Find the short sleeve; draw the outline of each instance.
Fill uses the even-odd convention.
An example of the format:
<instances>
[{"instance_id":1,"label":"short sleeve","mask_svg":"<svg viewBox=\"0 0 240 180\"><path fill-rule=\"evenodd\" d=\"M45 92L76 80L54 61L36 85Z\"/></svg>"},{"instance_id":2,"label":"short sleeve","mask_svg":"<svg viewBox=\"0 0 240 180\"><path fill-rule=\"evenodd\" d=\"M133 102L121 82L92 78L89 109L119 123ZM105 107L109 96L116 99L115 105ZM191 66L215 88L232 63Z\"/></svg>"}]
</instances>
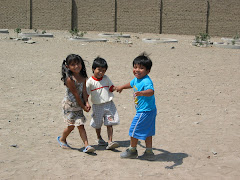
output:
<instances>
[{"instance_id":1,"label":"short sleeve","mask_svg":"<svg viewBox=\"0 0 240 180\"><path fill-rule=\"evenodd\" d=\"M89 78L86 83L86 90L88 95L90 95L91 91L91 87L90 89L91 83L91 79Z\"/></svg>"},{"instance_id":2,"label":"short sleeve","mask_svg":"<svg viewBox=\"0 0 240 180\"><path fill-rule=\"evenodd\" d=\"M133 87L134 86L135 78L134 79L130 81L130 86Z\"/></svg>"},{"instance_id":3,"label":"short sleeve","mask_svg":"<svg viewBox=\"0 0 240 180\"><path fill-rule=\"evenodd\" d=\"M144 89L145 90L152 89L154 92L154 88L153 83L147 83L149 84L145 84Z\"/></svg>"},{"instance_id":4,"label":"short sleeve","mask_svg":"<svg viewBox=\"0 0 240 180\"><path fill-rule=\"evenodd\" d=\"M113 84L109 77L106 75L105 76L109 86L109 89L112 85L113 87Z\"/></svg>"}]
</instances>

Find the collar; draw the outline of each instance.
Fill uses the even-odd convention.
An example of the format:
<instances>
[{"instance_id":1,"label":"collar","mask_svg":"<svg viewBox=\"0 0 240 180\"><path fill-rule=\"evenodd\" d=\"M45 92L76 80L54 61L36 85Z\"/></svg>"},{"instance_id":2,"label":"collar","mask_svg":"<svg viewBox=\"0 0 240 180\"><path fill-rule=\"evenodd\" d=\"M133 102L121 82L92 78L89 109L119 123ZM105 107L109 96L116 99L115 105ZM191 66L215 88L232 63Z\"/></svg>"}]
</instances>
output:
<instances>
[{"instance_id":1,"label":"collar","mask_svg":"<svg viewBox=\"0 0 240 180\"><path fill-rule=\"evenodd\" d=\"M94 77L93 75L92 78L96 81L100 81L104 78L103 77L99 79Z\"/></svg>"}]
</instances>

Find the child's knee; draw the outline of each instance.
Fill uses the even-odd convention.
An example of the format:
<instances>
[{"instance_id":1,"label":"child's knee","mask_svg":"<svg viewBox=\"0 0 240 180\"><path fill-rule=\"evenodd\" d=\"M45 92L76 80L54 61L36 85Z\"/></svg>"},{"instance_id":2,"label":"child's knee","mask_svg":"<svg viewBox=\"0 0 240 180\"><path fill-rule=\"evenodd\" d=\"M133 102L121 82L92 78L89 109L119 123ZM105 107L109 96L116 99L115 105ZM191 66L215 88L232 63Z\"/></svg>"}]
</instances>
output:
<instances>
[{"instance_id":1,"label":"child's knee","mask_svg":"<svg viewBox=\"0 0 240 180\"><path fill-rule=\"evenodd\" d=\"M76 127L72 125L70 126L68 126L67 129L71 131Z\"/></svg>"},{"instance_id":2,"label":"child's knee","mask_svg":"<svg viewBox=\"0 0 240 180\"><path fill-rule=\"evenodd\" d=\"M85 125L81 125L76 127L80 130L85 129L84 126Z\"/></svg>"}]
</instances>

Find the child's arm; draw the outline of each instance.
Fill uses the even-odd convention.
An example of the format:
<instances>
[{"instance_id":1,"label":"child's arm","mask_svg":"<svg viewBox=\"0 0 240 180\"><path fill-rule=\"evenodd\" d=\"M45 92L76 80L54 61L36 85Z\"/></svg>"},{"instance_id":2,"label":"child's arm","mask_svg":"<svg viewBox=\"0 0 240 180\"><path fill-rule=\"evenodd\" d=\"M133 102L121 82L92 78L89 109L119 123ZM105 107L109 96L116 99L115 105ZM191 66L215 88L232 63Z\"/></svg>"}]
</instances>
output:
<instances>
[{"instance_id":1,"label":"child's arm","mask_svg":"<svg viewBox=\"0 0 240 180\"><path fill-rule=\"evenodd\" d=\"M117 86L112 85L109 90L111 92L113 92L117 90L116 87Z\"/></svg>"},{"instance_id":2,"label":"child's arm","mask_svg":"<svg viewBox=\"0 0 240 180\"><path fill-rule=\"evenodd\" d=\"M67 78L66 83L66 85L70 90L76 99L76 100L79 105L83 110L88 112L86 107L80 98L80 97L77 91L74 81L69 78Z\"/></svg>"},{"instance_id":3,"label":"child's arm","mask_svg":"<svg viewBox=\"0 0 240 180\"><path fill-rule=\"evenodd\" d=\"M87 112L89 112L91 108L91 107L88 101L88 96L86 88L86 80L87 80L86 78L83 86L83 96L84 102L87 104L85 104L88 110Z\"/></svg>"},{"instance_id":4,"label":"child's arm","mask_svg":"<svg viewBox=\"0 0 240 180\"><path fill-rule=\"evenodd\" d=\"M130 82L124 85L115 87L117 91L117 92L121 93L123 89L128 89L133 87L130 86Z\"/></svg>"},{"instance_id":5,"label":"child's arm","mask_svg":"<svg viewBox=\"0 0 240 180\"><path fill-rule=\"evenodd\" d=\"M150 96L154 95L154 90L150 89L148 89L144 91L138 91L134 93L136 97L137 96Z\"/></svg>"}]
</instances>

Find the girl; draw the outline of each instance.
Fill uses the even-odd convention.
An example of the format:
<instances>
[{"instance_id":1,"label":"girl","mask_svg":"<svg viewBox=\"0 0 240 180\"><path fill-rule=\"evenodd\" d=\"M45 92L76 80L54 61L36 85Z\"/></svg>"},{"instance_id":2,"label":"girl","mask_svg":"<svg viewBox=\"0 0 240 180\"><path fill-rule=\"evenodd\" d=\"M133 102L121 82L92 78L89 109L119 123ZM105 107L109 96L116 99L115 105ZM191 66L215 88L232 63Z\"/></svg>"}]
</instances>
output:
<instances>
[{"instance_id":1,"label":"girl","mask_svg":"<svg viewBox=\"0 0 240 180\"><path fill-rule=\"evenodd\" d=\"M62 136L59 136L57 139L59 143L61 148L71 148L67 143L66 139L71 132L76 126L78 128L80 136L85 146L84 152L88 153L96 151L94 148L88 145L88 141L86 132L84 126L86 119L83 113L83 109L85 112L89 112L91 108L90 104L89 106L86 90L86 83L87 75L85 65L83 59L79 55L71 54L67 56L66 60L63 61L62 66L62 76L61 80L63 81L66 86L66 93L62 103L64 115L64 119L68 126L63 132Z\"/></svg>"}]
</instances>

